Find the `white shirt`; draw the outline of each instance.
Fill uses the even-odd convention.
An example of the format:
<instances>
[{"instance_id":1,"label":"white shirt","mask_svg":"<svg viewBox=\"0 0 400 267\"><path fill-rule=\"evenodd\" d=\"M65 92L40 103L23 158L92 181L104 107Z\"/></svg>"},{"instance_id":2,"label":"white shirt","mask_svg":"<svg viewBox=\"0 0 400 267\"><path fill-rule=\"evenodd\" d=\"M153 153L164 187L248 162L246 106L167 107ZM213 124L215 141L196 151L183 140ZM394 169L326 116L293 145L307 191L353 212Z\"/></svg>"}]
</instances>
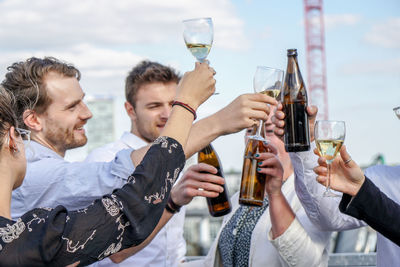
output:
<instances>
[{"instance_id":1,"label":"white shirt","mask_svg":"<svg viewBox=\"0 0 400 267\"><path fill-rule=\"evenodd\" d=\"M294 188L294 175L291 175L282 186L282 191L291 207L296 214L296 218L285 232L280 236L272 241L269 234L271 227L271 221L269 212L269 208L267 208L256 224L251 237L251 244L249 258L249 267L269 266L274 267L285 267L289 266L304 267L316 267L327 266L328 258L328 250L330 238L330 233L321 231L315 228L306 215L296 195ZM225 216L222 226L207 255L204 259L196 261L192 261L181 264L182 267L220 267L222 264L218 248L218 241L223 228L235 212L239 206L239 193L237 192L231 199L233 208L232 212Z\"/></svg>"},{"instance_id":2,"label":"white shirt","mask_svg":"<svg viewBox=\"0 0 400 267\"><path fill-rule=\"evenodd\" d=\"M183 230L185 214L185 209L183 206L179 213L175 214L170 220L159 232L149 244L139 252L123 261L121 264L115 264L108 258L92 265L95 266L141 266L146 267L150 266L157 267L170 267L177 266L179 262L183 259L186 252L186 243L183 236ZM149 144L130 132L125 132L120 139L114 142L93 150L88 156L85 161L88 162L92 162L96 161L107 162L113 159L118 151L129 148L138 149Z\"/></svg>"},{"instance_id":3,"label":"white shirt","mask_svg":"<svg viewBox=\"0 0 400 267\"><path fill-rule=\"evenodd\" d=\"M296 192L310 219L316 226L322 230L329 231L339 231L357 228L365 225L365 223L350 216L341 213L338 208L341 198L336 198L322 197L325 187L316 182L316 175L312 170L317 164L317 156L312 152L315 147L315 142L309 152L298 153L290 153L291 158L295 173L295 184ZM395 202L400 204L400 166L390 166L378 165L366 169L365 174L377 187ZM400 261L400 247L377 232L377 266L383 267L390 266L398 266Z\"/></svg>"}]
</instances>

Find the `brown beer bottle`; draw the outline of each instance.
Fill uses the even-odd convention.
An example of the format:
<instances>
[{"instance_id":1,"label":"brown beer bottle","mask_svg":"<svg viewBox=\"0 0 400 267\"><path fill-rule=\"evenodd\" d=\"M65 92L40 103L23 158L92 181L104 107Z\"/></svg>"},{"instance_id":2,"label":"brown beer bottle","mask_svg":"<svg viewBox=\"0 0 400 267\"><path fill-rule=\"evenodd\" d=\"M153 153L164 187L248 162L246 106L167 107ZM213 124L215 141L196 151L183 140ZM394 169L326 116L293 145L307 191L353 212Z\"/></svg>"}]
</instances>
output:
<instances>
[{"instance_id":1,"label":"brown beer bottle","mask_svg":"<svg viewBox=\"0 0 400 267\"><path fill-rule=\"evenodd\" d=\"M231 205L227 189L226 184L223 184L224 191L220 193L217 197L213 198L206 198L210 215L216 217L222 216L228 214L231 210ZM209 144L198 153L198 163L205 163L211 165L217 169L217 173L216 175L224 178L222 167L220 161L216 152L211 144Z\"/></svg>"},{"instance_id":2,"label":"brown beer bottle","mask_svg":"<svg viewBox=\"0 0 400 267\"><path fill-rule=\"evenodd\" d=\"M247 142L245 150L240 191L239 200L239 204L243 205L252 206L262 206L264 198L265 192L265 186L266 178L265 174L259 173L257 170L259 160L254 155L266 152L268 151L263 144L264 140L261 138L257 138L257 136L250 136Z\"/></svg>"},{"instance_id":3,"label":"brown beer bottle","mask_svg":"<svg viewBox=\"0 0 400 267\"><path fill-rule=\"evenodd\" d=\"M309 125L307 111L306 113L307 101L307 94L304 82L297 61L297 49L288 49L287 51L288 61L283 92L283 110L285 114L285 131L284 138L285 148L287 152L309 151L310 147Z\"/></svg>"}]
</instances>

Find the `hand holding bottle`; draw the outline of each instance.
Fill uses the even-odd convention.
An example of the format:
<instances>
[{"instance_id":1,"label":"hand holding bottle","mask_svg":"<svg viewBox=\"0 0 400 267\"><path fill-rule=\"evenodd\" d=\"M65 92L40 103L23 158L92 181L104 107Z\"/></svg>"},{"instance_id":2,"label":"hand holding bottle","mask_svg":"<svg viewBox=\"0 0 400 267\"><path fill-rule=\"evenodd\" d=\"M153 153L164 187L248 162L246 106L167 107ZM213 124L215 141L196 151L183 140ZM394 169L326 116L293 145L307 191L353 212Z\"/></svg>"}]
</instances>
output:
<instances>
[{"instance_id":1,"label":"hand holding bottle","mask_svg":"<svg viewBox=\"0 0 400 267\"><path fill-rule=\"evenodd\" d=\"M281 189L283 182L283 178L284 170L282 165L278 157L277 152L277 148L270 143L265 146L269 152L262 153L261 152L257 158L260 160L258 167L258 172L266 175L266 182L265 189L268 195L269 196L278 194L282 194Z\"/></svg>"},{"instance_id":2,"label":"hand holding bottle","mask_svg":"<svg viewBox=\"0 0 400 267\"><path fill-rule=\"evenodd\" d=\"M173 187L171 191L171 195L173 202L180 206L190 203L195 196L211 197L212 198L218 196L220 192L223 192L223 185L225 181L222 177L217 176L217 169L211 165L200 163L201 164L196 164L190 167L183 175ZM200 187L203 190L199 190Z\"/></svg>"},{"instance_id":3,"label":"hand holding bottle","mask_svg":"<svg viewBox=\"0 0 400 267\"><path fill-rule=\"evenodd\" d=\"M283 140L285 131L285 114L283 111L283 107L281 103L279 103L272 118L272 121L276 127L274 129L274 133ZM307 106L307 109L306 109L308 116L309 123L310 141L314 141L314 127L318 110L317 106L311 105L312 106Z\"/></svg>"}]
</instances>

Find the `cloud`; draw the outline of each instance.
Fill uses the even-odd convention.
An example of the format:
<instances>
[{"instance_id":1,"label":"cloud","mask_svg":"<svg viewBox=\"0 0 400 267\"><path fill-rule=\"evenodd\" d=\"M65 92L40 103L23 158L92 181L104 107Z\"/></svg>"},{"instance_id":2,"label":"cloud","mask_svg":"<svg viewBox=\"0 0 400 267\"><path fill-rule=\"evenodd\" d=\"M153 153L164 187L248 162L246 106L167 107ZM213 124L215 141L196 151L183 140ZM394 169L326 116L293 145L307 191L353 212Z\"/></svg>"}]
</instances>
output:
<instances>
[{"instance_id":1,"label":"cloud","mask_svg":"<svg viewBox=\"0 0 400 267\"><path fill-rule=\"evenodd\" d=\"M33 53L21 52L12 52L14 53L4 52L0 52L0 69L3 70L14 62L26 59L33 56L38 57L53 56L64 61L73 63L74 65L88 76L92 76L94 77L99 76L106 77L118 75L118 76L125 75L129 69L140 61L145 59L141 56L136 55L131 52L123 51L118 51L110 49L98 48L88 44L82 44L80 45L73 46L67 51L51 50L41 51L39 50Z\"/></svg>"},{"instance_id":2,"label":"cloud","mask_svg":"<svg viewBox=\"0 0 400 267\"><path fill-rule=\"evenodd\" d=\"M140 0L120 0L116 1L102 0L60 0L56 1L48 0L5 0L0 2L0 40L7 40L0 43L0 48L24 49L28 47L32 49L40 49L60 47L64 48L79 43L88 43L99 46L125 46L135 44L169 42L182 42L182 32L181 20L188 18L208 16L213 18L215 27L215 44L221 48L239 50L247 47L248 42L244 32L244 22L236 15L233 4L227 0L209 0L195 1L173 0L156 0L152 1Z\"/></svg>"},{"instance_id":3,"label":"cloud","mask_svg":"<svg viewBox=\"0 0 400 267\"><path fill-rule=\"evenodd\" d=\"M330 30L344 26L351 26L355 25L360 22L362 18L360 15L354 14L325 14L324 17L324 23L326 30Z\"/></svg>"},{"instance_id":4,"label":"cloud","mask_svg":"<svg viewBox=\"0 0 400 267\"><path fill-rule=\"evenodd\" d=\"M364 40L369 43L375 45L385 48L400 48L400 17L396 18L390 18L373 26L369 32L365 35Z\"/></svg>"},{"instance_id":5,"label":"cloud","mask_svg":"<svg viewBox=\"0 0 400 267\"><path fill-rule=\"evenodd\" d=\"M400 58L395 58L393 59L369 61L365 61L361 62L361 61L351 63L341 67L340 72L347 75L364 74L372 74L376 75L377 73L384 74L388 74L392 73L400 75Z\"/></svg>"}]
</instances>

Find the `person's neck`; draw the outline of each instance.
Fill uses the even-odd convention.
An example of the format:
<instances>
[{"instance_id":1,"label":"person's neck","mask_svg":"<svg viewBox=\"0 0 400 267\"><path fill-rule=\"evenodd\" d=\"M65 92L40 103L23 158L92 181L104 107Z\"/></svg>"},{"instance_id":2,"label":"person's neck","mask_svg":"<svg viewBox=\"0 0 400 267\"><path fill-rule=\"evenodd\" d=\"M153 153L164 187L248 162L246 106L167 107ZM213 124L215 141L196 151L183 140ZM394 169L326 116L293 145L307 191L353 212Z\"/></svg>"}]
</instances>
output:
<instances>
[{"instance_id":1,"label":"person's neck","mask_svg":"<svg viewBox=\"0 0 400 267\"><path fill-rule=\"evenodd\" d=\"M64 158L65 156L66 151L64 150L62 150L51 144L44 138L42 136L36 135L32 135L31 139L36 142L54 151L59 155Z\"/></svg>"},{"instance_id":2,"label":"person's neck","mask_svg":"<svg viewBox=\"0 0 400 267\"><path fill-rule=\"evenodd\" d=\"M11 200L12 192L14 185L15 180L16 182L16 175L13 170L10 166L6 161L2 160L0 167L0 179L1 183L0 190L0 216L10 219L11 219Z\"/></svg>"},{"instance_id":3,"label":"person's neck","mask_svg":"<svg viewBox=\"0 0 400 267\"><path fill-rule=\"evenodd\" d=\"M142 140L146 143L148 143L146 144L152 143L150 142L141 136L138 132L133 129L135 128L131 128L131 129L130 133L134 135Z\"/></svg>"}]
</instances>

